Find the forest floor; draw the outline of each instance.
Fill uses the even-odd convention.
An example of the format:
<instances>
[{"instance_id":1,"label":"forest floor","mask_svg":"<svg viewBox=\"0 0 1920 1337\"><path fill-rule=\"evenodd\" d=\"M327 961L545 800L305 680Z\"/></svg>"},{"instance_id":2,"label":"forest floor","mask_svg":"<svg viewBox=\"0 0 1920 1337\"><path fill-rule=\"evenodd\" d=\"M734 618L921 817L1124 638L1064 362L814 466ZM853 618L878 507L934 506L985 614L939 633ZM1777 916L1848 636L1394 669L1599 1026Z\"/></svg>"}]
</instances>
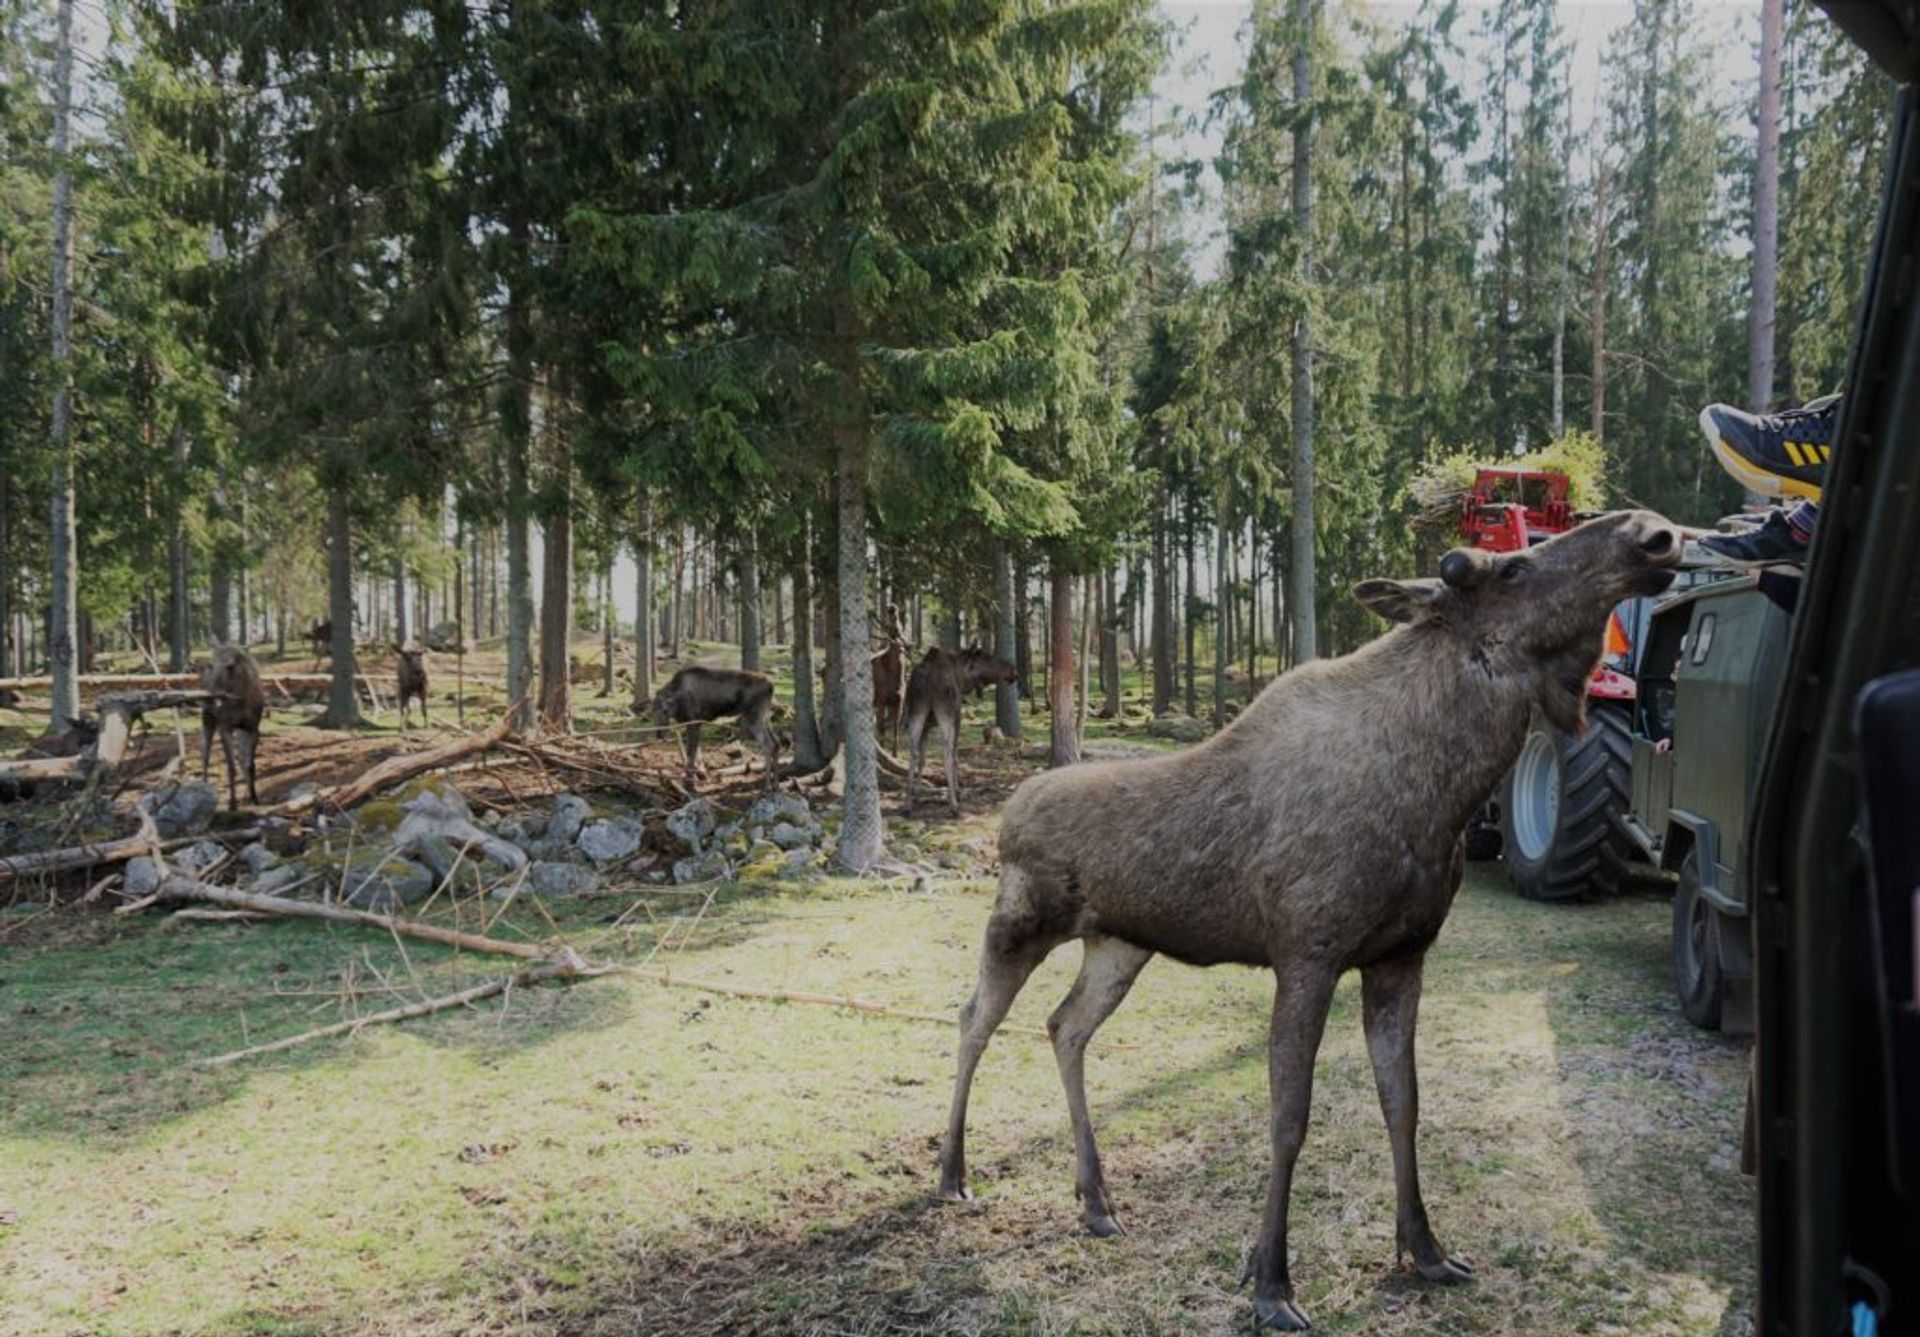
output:
<instances>
[{"instance_id":1,"label":"forest floor","mask_svg":"<svg viewBox=\"0 0 1920 1337\"><path fill-rule=\"evenodd\" d=\"M192 1060L500 976L499 962L315 921L193 922L25 907L0 905L0 1334L1190 1333L1244 1329L1251 1307L1238 1279L1264 1191L1267 981L1257 972L1155 963L1094 1046L1089 1088L1127 1238L1100 1242L1078 1232L1067 1121L1050 1049L1034 1035L1004 1030L983 1065L971 1119L975 1204L937 1205L931 1195L955 1052L952 1026L828 1007L742 1000L618 976L541 989L212 1071ZM1476 1285L1438 1291L1394 1270L1391 1172L1351 979L1340 990L1316 1074L1314 1125L1295 1180L1293 1262L1304 1308L1329 1333L1747 1334L1753 1190L1736 1168L1746 1048L1687 1026L1667 986L1668 900L1650 892L1572 908L1520 903L1485 864L1475 867L1432 957L1421 1034L1424 1180L1441 1239L1479 1267ZM889 821L896 843L934 863L968 853L917 893L905 881L621 888L618 895L508 907L493 935L562 939L591 959L667 966L677 978L872 1000L949 1017L968 994L993 884L979 871L1004 795L1040 760L981 745L976 717L964 755L966 815ZM378 727L344 742L286 717L269 724L261 798L427 738ZM1044 965L1015 1007L1011 1027L1041 1027L1078 966L1071 946ZM1095 724L1092 750L1160 746L1130 725ZM626 727L624 697L597 703L580 688L584 727Z\"/></svg>"}]
</instances>

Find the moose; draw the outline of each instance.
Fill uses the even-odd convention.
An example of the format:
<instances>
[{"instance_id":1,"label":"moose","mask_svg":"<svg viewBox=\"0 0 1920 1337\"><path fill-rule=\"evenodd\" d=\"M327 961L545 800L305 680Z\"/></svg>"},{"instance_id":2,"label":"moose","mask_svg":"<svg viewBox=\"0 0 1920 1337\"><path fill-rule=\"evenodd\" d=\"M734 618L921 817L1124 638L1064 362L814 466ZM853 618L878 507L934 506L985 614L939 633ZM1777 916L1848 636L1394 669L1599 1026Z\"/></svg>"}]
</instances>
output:
<instances>
[{"instance_id":1,"label":"moose","mask_svg":"<svg viewBox=\"0 0 1920 1337\"><path fill-rule=\"evenodd\" d=\"M238 646L224 645L215 648L211 662L202 674L202 688L216 696L202 707L202 780L209 778L212 741L216 731L220 738L227 771L230 809L238 811L234 735L239 733L250 805L258 803L255 780L256 758L261 721L267 704L258 667L249 653Z\"/></svg>"},{"instance_id":2,"label":"moose","mask_svg":"<svg viewBox=\"0 0 1920 1337\"><path fill-rule=\"evenodd\" d=\"M875 714L876 736L889 739L889 751L897 753L906 686L906 646L898 605L888 602L885 611L885 647L871 656L872 695Z\"/></svg>"},{"instance_id":3,"label":"moose","mask_svg":"<svg viewBox=\"0 0 1920 1337\"><path fill-rule=\"evenodd\" d=\"M417 645L390 643L390 647L396 659L397 692L403 730L408 726L410 701L418 700L423 726L430 724L427 705L428 679L424 662L424 650Z\"/></svg>"},{"instance_id":4,"label":"moose","mask_svg":"<svg viewBox=\"0 0 1920 1337\"><path fill-rule=\"evenodd\" d=\"M910 814L916 805L918 784L924 764L928 726L937 719L941 732L949 814L959 817L957 751L963 697L993 685L1017 681L1016 667L984 650L976 643L957 653L934 647L914 668L905 693L905 715L910 753L906 810Z\"/></svg>"},{"instance_id":5,"label":"moose","mask_svg":"<svg viewBox=\"0 0 1920 1337\"><path fill-rule=\"evenodd\" d=\"M682 725L681 738L689 787L697 786L702 723L736 715L742 728L763 751L767 786L773 785L779 744L771 726L773 687L770 678L756 672L700 666L681 668L646 704L645 711L655 726Z\"/></svg>"},{"instance_id":6,"label":"moose","mask_svg":"<svg viewBox=\"0 0 1920 1337\"><path fill-rule=\"evenodd\" d=\"M312 624L305 633L305 639L309 642L316 666L331 654L332 626L331 620L324 620Z\"/></svg>"},{"instance_id":7,"label":"moose","mask_svg":"<svg viewBox=\"0 0 1920 1337\"><path fill-rule=\"evenodd\" d=\"M1416 1168L1417 1090L1413 1041L1425 958L1461 882L1465 822L1518 755L1534 712L1568 732L1584 727L1584 684L1600 658L1605 621L1617 600L1667 588L1684 546L1675 527L1650 511L1624 511L1597 517L1535 548L1502 555L1457 548L1441 559L1439 580L1363 580L1353 594L1396 627L1352 654L1295 668L1270 684L1230 726L1191 750L1149 759L1083 764L1041 774L1021 784L1002 815L998 894L985 931L976 989L960 1014L957 1078L941 1158L939 1197L968 1197L964 1144L968 1093L983 1050L1031 972L1060 943L1080 938L1084 953L1077 979L1048 1022L1072 1126L1084 1223L1095 1236L1123 1234L1101 1169L1084 1088L1085 1046L1156 952L1196 965L1231 963L1272 969L1276 986L1269 1045L1272 1160L1261 1228L1249 1264L1257 1325L1288 1332L1307 1328L1289 1277L1287 1226L1292 1172L1308 1126L1313 1065L1336 983L1349 968L1361 971L1363 1024L1390 1142L1397 1201L1395 1250L1431 1282L1466 1281L1473 1270L1442 1247L1429 1223Z\"/></svg>"}]
</instances>

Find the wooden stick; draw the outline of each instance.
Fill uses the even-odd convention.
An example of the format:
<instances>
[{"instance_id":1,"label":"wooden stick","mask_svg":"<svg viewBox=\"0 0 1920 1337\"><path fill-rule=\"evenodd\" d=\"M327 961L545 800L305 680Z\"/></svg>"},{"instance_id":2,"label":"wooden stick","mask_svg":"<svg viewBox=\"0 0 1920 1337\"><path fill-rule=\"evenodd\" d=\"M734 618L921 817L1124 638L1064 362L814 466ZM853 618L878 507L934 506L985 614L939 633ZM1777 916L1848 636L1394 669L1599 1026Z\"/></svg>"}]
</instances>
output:
<instances>
[{"instance_id":1,"label":"wooden stick","mask_svg":"<svg viewBox=\"0 0 1920 1337\"><path fill-rule=\"evenodd\" d=\"M154 850L163 851L187 846L209 839L224 843L260 838L265 827L253 826L235 830L156 841L144 832L110 841L92 843L55 850L0 858L0 883L31 873L55 872L123 861Z\"/></svg>"},{"instance_id":2,"label":"wooden stick","mask_svg":"<svg viewBox=\"0 0 1920 1337\"><path fill-rule=\"evenodd\" d=\"M391 757L376 765L355 781L265 809L274 814L287 815L322 806L343 810L388 787L494 747L511 736L511 725L504 720L485 733L460 737L435 747Z\"/></svg>"},{"instance_id":3,"label":"wooden stick","mask_svg":"<svg viewBox=\"0 0 1920 1337\"><path fill-rule=\"evenodd\" d=\"M538 943L507 941L459 931L424 922L324 903L292 900L276 896L245 892L176 875L165 878L155 894L158 900L197 901L291 917L312 918L376 928L475 952L540 960L548 960L556 955L552 948Z\"/></svg>"},{"instance_id":4,"label":"wooden stick","mask_svg":"<svg viewBox=\"0 0 1920 1337\"><path fill-rule=\"evenodd\" d=\"M194 1066L204 1068L225 1067L252 1057L288 1049L328 1037L354 1034L366 1026L396 1022L463 1006L516 988L553 980L589 978L604 972L601 968L584 965L576 960L556 961L548 960L514 973L456 993L325 1026L276 1041L199 1060Z\"/></svg>"},{"instance_id":5,"label":"wooden stick","mask_svg":"<svg viewBox=\"0 0 1920 1337\"><path fill-rule=\"evenodd\" d=\"M754 1000L824 1006L907 1020L929 1022L947 1026L956 1026L958 1014L937 1014L901 1008L852 995L833 995L787 990L727 985L675 976L669 971L658 971L627 967L614 967L619 971L669 987L684 988L713 994ZM1010 1033L1049 1038L1043 1028L1004 1024L995 1033Z\"/></svg>"}]
</instances>

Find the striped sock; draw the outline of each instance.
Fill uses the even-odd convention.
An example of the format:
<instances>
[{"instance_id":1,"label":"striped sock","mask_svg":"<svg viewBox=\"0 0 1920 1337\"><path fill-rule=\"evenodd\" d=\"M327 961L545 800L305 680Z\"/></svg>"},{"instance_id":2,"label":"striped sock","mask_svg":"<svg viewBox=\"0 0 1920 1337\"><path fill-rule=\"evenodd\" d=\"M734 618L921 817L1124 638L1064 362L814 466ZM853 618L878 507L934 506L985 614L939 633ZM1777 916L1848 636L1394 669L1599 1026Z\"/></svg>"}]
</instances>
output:
<instances>
[{"instance_id":1,"label":"striped sock","mask_svg":"<svg viewBox=\"0 0 1920 1337\"><path fill-rule=\"evenodd\" d=\"M1786 517L1788 525L1795 539L1801 543L1809 543L1812 539L1818 518L1818 504L1802 499Z\"/></svg>"}]
</instances>

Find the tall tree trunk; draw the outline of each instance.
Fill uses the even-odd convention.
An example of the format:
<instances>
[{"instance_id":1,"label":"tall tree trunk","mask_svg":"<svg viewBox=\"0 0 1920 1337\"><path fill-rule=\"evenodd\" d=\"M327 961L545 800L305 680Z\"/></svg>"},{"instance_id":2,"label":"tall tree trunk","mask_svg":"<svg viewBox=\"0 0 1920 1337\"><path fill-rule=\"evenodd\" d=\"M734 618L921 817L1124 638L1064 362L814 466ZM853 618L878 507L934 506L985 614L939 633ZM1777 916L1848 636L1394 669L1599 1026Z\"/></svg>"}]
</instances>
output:
<instances>
[{"instance_id":1,"label":"tall tree trunk","mask_svg":"<svg viewBox=\"0 0 1920 1337\"><path fill-rule=\"evenodd\" d=\"M1752 298L1749 311L1748 404L1755 412L1765 412L1771 405L1774 380L1779 213L1783 0L1761 0L1761 30L1752 269Z\"/></svg>"},{"instance_id":2,"label":"tall tree trunk","mask_svg":"<svg viewBox=\"0 0 1920 1337\"><path fill-rule=\"evenodd\" d=\"M633 679L633 701L637 704L649 701L654 694L654 669L656 624L654 601L654 503L650 487L643 483L639 488L637 532L633 546L636 566L635 669Z\"/></svg>"},{"instance_id":3,"label":"tall tree trunk","mask_svg":"<svg viewBox=\"0 0 1920 1337\"><path fill-rule=\"evenodd\" d=\"M328 574L331 666L328 707L321 721L323 728L350 729L360 722L355 683L357 669L354 650L352 540L347 480L338 476L328 483Z\"/></svg>"},{"instance_id":4,"label":"tall tree trunk","mask_svg":"<svg viewBox=\"0 0 1920 1337\"><path fill-rule=\"evenodd\" d=\"M1081 613L1078 656L1078 686L1075 731L1076 740L1084 736L1090 712L1091 692L1091 669L1093 660L1095 624L1101 615L1097 599L1098 589L1093 574L1083 575L1081 582Z\"/></svg>"},{"instance_id":5,"label":"tall tree trunk","mask_svg":"<svg viewBox=\"0 0 1920 1337\"><path fill-rule=\"evenodd\" d=\"M211 556L209 581L210 637L215 644L223 645L232 642L231 611L231 593L232 589L230 557L224 542L215 540Z\"/></svg>"},{"instance_id":6,"label":"tall tree trunk","mask_svg":"<svg viewBox=\"0 0 1920 1337\"><path fill-rule=\"evenodd\" d=\"M773 581L771 591L774 605L773 620L773 639L776 644L790 645L785 597L785 580L777 576Z\"/></svg>"},{"instance_id":7,"label":"tall tree trunk","mask_svg":"<svg viewBox=\"0 0 1920 1337\"><path fill-rule=\"evenodd\" d=\"M1603 160L1596 164L1593 280L1590 297L1591 387L1591 431L1597 445L1604 443L1605 435L1607 254L1608 245L1607 206L1608 174Z\"/></svg>"},{"instance_id":8,"label":"tall tree trunk","mask_svg":"<svg viewBox=\"0 0 1920 1337\"><path fill-rule=\"evenodd\" d=\"M1249 626L1246 649L1247 661L1247 687L1249 704L1259 690L1258 659L1260 645L1261 617L1260 597L1261 578L1260 528L1256 517L1251 519L1248 524L1250 549L1248 566L1249 582L1248 616Z\"/></svg>"},{"instance_id":9,"label":"tall tree trunk","mask_svg":"<svg viewBox=\"0 0 1920 1337\"><path fill-rule=\"evenodd\" d=\"M684 524L676 527L676 541L672 566L673 580L669 642L669 656L676 661L680 658L685 627L686 603L685 595L687 556L687 532Z\"/></svg>"},{"instance_id":10,"label":"tall tree trunk","mask_svg":"<svg viewBox=\"0 0 1920 1337\"><path fill-rule=\"evenodd\" d=\"M407 575L404 556L397 550L392 560L392 578L394 625L393 640L404 645L410 634L410 624L408 613Z\"/></svg>"},{"instance_id":11,"label":"tall tree trunk","mask_svg":"<svg viewBox=\"0 0 1920 1337\"><path fill-rule=\"evenodd\" d=\"M794 687L793 760L801 768L816 769L824 764L828 754L822 749L815 696L812 620L813 610L813 556L811 540L811 510L803 509L798 560L794 566L793 633L791 643Z\"/></svg>"},{"instance_id":12,"label":"tall tree trunk","mask_svg":"<svg viewBox=\"0 0 1920 1337\"><path fill-rule=\"evenodd\" d=\"M610 551L601 578L601 604L600 617L603 641L603 684L600 696L610 698L616 690L616 620L614 614L613 583L614 559Z\"/></svg>"},{"instance_id":13,"label":"tall tree trunk","mask_svg":"<svg viewBox=\"0 0 1920 1337\"><path fill-rule=\"evenodd\" d=\"M1561 194L1559 268L1556 290L1552 350L1552 378L1551 437L1558 441L1565 433L1565 347L1570 288L1570 254L1573 223L1572 210L1572 190L1563 177L1560 184ZM1572 156L1571 93L1569 84L1567 120L1562 161L1570 163Z\"/></svg>"},{"instance_id":14,"label":"tall tree trunk","mask_svg":"<svg viewBox=\"0 0 1920 1337\"><path fill-rule=\"evenodd\" d=\"M544 731L565 732L571 729L569 640L572 621L572 541L571 520L572 486L571 452L551 407L542 422L556 502L543 522L544 555L539 643L540 667L539 700L539 725Z\"/></svg>"},{"instance_id":15,"label":"tall tree trunk","mask_svg":"<svg viewBox=\"0 0 1920 1337\"><path fill-rule=\"evenodd\" d=\"M49 633L49 656L52 679L52 722L55 730L79 713L77 650L77 562L72 438L73 384L71 337L73 252L70 147L73 53L71 36L73 0L59 0L57 7L53 140L54 167L51 302L53 399L51 417L50 549L52 618Z\"/></svg>"},{"instance_id":16,"label":"tall tree trunk","mask_svg":"<svg viewBox=\"0 0 1920 1337\"><path fill-rule=\"evenodd\" d=\"M1171 563L1168 540L1170 498L1163 482L1157 501L1152 532L1153 591L1150 640L1152 661L1152 712L1157 716L1170 713L1173 706L1175 666L1173 622L1174 612Z\"/></svg>"},{"instance_id":17,"label":"tall tree trunk","mask_svg":"<svg viewBox=\"0 0 1920 1337\"><path fill-rule=\"evenodd\" d=\"M455 702L457 723L461 728L465 727L464 661L467 650L467 603L464 577L466 569L466 551L471 541L467 522L456 511L453 558L453 589L451 605L455 630L456 682Z\"/></svg>"},{"instance_id":18,"label":"tall tree trunk","mask_svg":"<svg viewBox=\"0 0 1920 1337\"><path fill-rule=\"evenodd\" d=\"M1216 526L1215 558L1216 620L1214 643L1214 657L1212 722L1217 729L1226 724L1226 672L1231 659L1231 646L1226 631L1231 596L1229 574L1229 531L1224 519L1225 508L1222 506L1222 519Z\"/></svg>"},{"instance_id":19,"label":"tall tree trunk","mask_svg":"<svg viewBox=\"0 0 1920 1337\"><path fill-rule=\"evenodd\" d=\"M871 636L867 595L869 574L866 500L871 424L864 401L849 406L837 427L838 483L838 638L844 756L843 823L833 858L837 869L858 875L868 870L882 855L886 831L880 809L870 655ZM861 374L854 323L849 312L839 313L839 369L843 390L858 398Z\"/></svg>"},{"instance_id":20,"label":"tall tree trunk","mask_svg":"<svg viewBox=\"0 0 1920 1337\"><path fill-rule=\"evenodd\" d=\"M1003 542L996 546L994 557L995 611L994 628L994 652L1000 658L1018 666L1018 636L1016 621L1018 615L1013 558L1009 547ZM1022 736L1020 701L1020 683L997 683L995 690L995 708L996 726L1003 736L1018 743Z\"/></svg>"},{"instance_id":21,"label":"tall tree trunk","mask_svg":"<svg viewBox=\"0 0 1920 1337\"><path fill-rule=\"evenodd\" d=\"M1072 576L1064 561L1057 555L1050 559L1048 700L1050 717L1049 766L1074 765L1080 758L1080 745L1074 702L1074 662L1072 612Z\"/></svg>"},{"instance_id":22,"label":"tall tree trunk","mask_svg":"<svg viewBox=\"0 0 1920 1337\"><path fill-rule=\"evenodd\" d=\"M1117 613L1116 582L1112 566L1105 566L1101 573L1102 590L1099 635L1100 673L1104 699L1099 713L1102 718L1113 719L1120 715L1122 690L1119 645L1119 617Z\"/></svg>"},{"instance_id":23,"label":"tall tree trunk","mask_svg":"<svg viewBox=\"0 0 1920 1337\"><path fill-rule=\"evenodd\" d=\"M1295 315L1292 344L1292 492L1293 506L1292 605L1295 622L1294 662L1304 662L1316 658L1316 542L1313 425L1314 416L1312 331L1309 306L1303 301ZM1314 0L1293 0L1296 30L1292 60L1294 105L1299 109L1293 132L1292 197L1293 228L1298 250L1298 280L1304 292L1312 286L1313 205L1311 167L1313 125L1311 48L1316 25Z\"/></svg>"},{"instance_id":24,"label":"tall tree trunk","mask_svg":"<svg viewBox=\"0 0 1920 1337\"><path fill-rule=\"evenodd\" d=\"M844 697L840 666L840 654L838 581L834 565L828 565L827 574L821 583L819 605L824 641L822 648L823 661L824 703L820 710L819 729L822 753L830 758L841 747L844 735L842 712ZM838 561L837 509L836 505L834 564Z\"/></svg>"},{"instance_id":25,"label":"tall tree trunk","mask_svg":"<svg viewBox=\"0 0 1920 1337\"><path fill-rule=\"evenodd\" d=\"M740 630L741 666L743 670L758 671L761 665L762 617L762 597L756 534L751 529L746 534L739 566Z\"/></svg>"},{"instance_id":26,"label":"tall tree trunk","mask_svg":"<svg viewBox=\"0 0 1920 1337\"><path fill-rule=\"evenodd\" d=\"M501 439L506 487L505 523L507 547L506 684L509 724L516 730L528 730L533 720L533 662L532 643L534 614L529 532L531 504L529 469L532 429L532 333L527 286L524 280L511 283L506 300L505 335L508 362L501 417ZM509 226L510 238L516 254L526 256L530 232L524 220L516 217Z\"/></svg>"},{"instance_id":27,"label":"tall tree trunk","mask_svg":"<svg viewBox=\"0 0 1920 1337\"><path fill-rule=\"evenodd\" d=\"M1195 502L1190 492L1184 504L1184 522L1183 543L1185 574L1183 593L1184 635L1184 712L1190 716L1197 715L1197 693L1196 668L1198 604L1196 574L1196 531Z\"/></svg>"},{"instance_id":28,"label":"tall tree trunk","mask_svg":"<svg viewBox=\"0 0 1920 1337\"><path fill-rule=\"evenodd\" d=\"M169 546L169 670L176 673L186 672L191 657L191 606L189 586L189 552L185 521L187 490L188 447L184 426L176 420L170 435L173 482Z\"/></svg>"},{"instance_id":29,"label":"tall tree trunk","mask_svg":"<svg viewBox=\"0 0 1920 1337\"><path fill-rule=\"evenodd\" d=\"M1032 641L1032 619L1030 577L1024 561L1016 561L1014 565L1015 664L1020 698L1030 702L1034 699Z\"/></svg>"}]
</instances>

